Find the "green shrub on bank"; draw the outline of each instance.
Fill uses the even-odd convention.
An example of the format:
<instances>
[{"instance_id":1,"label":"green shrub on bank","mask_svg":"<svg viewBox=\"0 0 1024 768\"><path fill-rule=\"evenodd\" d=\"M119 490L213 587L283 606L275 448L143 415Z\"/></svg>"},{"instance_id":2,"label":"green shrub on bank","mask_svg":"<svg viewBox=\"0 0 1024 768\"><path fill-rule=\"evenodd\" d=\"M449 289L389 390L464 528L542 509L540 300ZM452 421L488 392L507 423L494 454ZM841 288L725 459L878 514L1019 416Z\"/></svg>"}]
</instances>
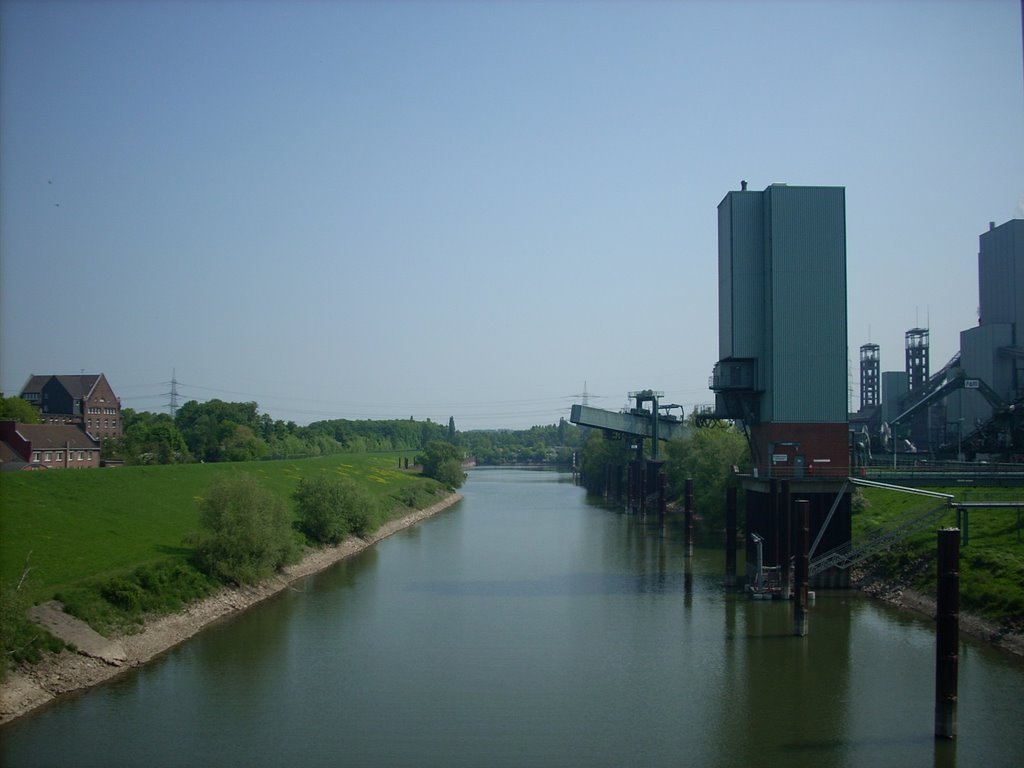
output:
<instances>
[{"instance_id":1,"label":"green shrub on bank","mask_svg":"<svg viewBox=\"0 0 1024 768\"><path fill-rule=\"evenodd\" d=\"M143 623L147 615L160 615L179 610L186 605L210 594L219 585L216 581L189 564L170 561L164 561L142 566L129 573L94 582L87 583L58 593L57 599L64 604L65 611L85 621L102 633L128 630Z\"/></svg>"},{"instance_id":2,"label":"green shrub on bank","mask_svg":"<svg viewBox=\"0 0 1024 768\"><path fill-rule=\"evenodd\" d=\"M437 502L437 496L438 486L432 483L420 483L413 485L405 486L393 494L392 498L397 502L410 509L420 509L428 507ZM398 514L405 514L406 510L399 510Z\"/></svg>"},{"instance_id":3,"label":"green shrub on bank","mask_svg":"<svg viewBox=\"0 0 1024 768\"><path fill-rule=\"evenodd\" d=\"M241 585L257 583L285 565L297 561L300 555L300 549L293 534L290 511L285 501L271 492L251 475L221 476L210 486L200 502L200 522L204 530L194 538L198 565L205 573L218 579Z\"/></svg>"},{"instance_id":4,"label":"green shrub on bank","mask_svg":"<svg viewBox=\"0 0 1024 768\"><path fill-rule=\"evenodd\" d=\"M34 623L29 618L27 612L30 605L25 592L16 585L0 580L0 646L3 650L3 661L0 665L0 681L6 680L6 674L11 665L24 661L34 663L39 661L43 651L59 652L64 646L62 642Z\"/></svg>"},{"instance_id":5,"label":"green shrub on bank","mask_svg":"<svg viewBox=\"0 0 1024 768\"><path fill-rule=\"evenodd\" d=\"M346 478L321 476L302 479L293 497L296 504L299 528L314 542L335 545L342 541L350 534L365 536L379 526L380 518L377 502L362 488Z\"/></svg>"}]
</instances>

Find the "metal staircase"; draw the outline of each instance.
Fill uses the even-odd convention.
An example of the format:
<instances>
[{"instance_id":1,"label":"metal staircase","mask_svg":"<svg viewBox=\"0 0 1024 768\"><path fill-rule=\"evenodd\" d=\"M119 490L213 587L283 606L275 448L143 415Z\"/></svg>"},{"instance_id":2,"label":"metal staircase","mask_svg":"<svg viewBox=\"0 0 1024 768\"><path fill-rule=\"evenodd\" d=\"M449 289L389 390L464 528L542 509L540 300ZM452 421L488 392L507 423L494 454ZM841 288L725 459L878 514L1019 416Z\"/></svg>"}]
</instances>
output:
<instances>
[{"instance_id":1,"label":"metal staircase","mask_svg":"<svg viewBox=\"0 0 1024 768\"><path fill-rule=\"evenodd\" d=\"M897 542L902 540L919 531L934 525L939 518L951 509L948 502L922 512L915 510L886 528L868 532L855 546L852 542L840 546L813 559L809 566L809 576L814 576L830 568L847 569L890 547Z\"/></svg>"}]
</instances>

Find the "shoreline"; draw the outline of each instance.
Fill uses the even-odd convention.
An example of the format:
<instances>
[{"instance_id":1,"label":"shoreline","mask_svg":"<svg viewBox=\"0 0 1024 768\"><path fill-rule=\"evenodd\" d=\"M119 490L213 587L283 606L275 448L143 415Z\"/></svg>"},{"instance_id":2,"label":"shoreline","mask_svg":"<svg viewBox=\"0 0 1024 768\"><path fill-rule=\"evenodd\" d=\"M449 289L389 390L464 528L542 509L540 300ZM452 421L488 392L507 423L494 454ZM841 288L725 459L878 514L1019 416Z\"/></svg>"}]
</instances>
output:
<instances>
[{"instance_id":1,"label":"shoreline","mask_svg":"<svg viewBox=\"0 0 1024 768\"><path fill-rule=\"evenodd\" d=\"M865 569L854 568L851 574L851 588L902 610L907 610L934 620L937 611L935 595L926 594L909 588L904 585L891 583L877 577ZM1006 653L1019 657L1024 657L1024 634L1017 628L1002 625L960 609L959 614L959 633L987 644Z\"/></svg>"},{"instance_id":2,"label":"shoreline","mask_svg":"<svg viewBox=\"0 0 1024 768\"><path fill-rule=\"evenodd\" d=\"M22 664L8 672L7 678L0 688L0 725L4 725L51 703L66 695L88 689L147 663L194 636L208 626L237 614L289 588L294 582L320 572L394 534L452 507L464 497L452 492L438 503L388 522L366 539L350 537L337 546L309 550L300 562L287 568L270 580L249 587L226 587L176 613L159 617L146 622L140 633L111 637L109 642L117 647L117 652L105 660L96 656L87 656L80 645L80 651L63 650L60 654L50 654L37 664ZM85 631L92 631L82 622L78 622Z\"/></svg>"}]
</instances>

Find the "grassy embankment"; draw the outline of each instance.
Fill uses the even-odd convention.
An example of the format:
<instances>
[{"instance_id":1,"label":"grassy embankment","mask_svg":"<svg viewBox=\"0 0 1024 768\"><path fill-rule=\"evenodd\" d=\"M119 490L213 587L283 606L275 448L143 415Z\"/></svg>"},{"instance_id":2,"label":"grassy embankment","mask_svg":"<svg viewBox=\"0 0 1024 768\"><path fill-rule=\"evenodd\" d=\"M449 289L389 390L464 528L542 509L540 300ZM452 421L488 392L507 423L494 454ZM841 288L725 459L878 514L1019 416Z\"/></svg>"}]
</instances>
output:
<instances>
[{"instance_id":1,"label":"grassy embankment","mask_svg":"<svg viewBox=\"0 0 1024 768\"><path fill-rule=\"evenodd\" d=\"M1017 631L1024 629L1024 534L1018 528L1018 511L1011 508L969 510L969 543L961 547L960 572L961 609L1002 624ZM950 508L937 522L869 561L866 565L872 576L900 588L909 588L934 596L936 580L936 528L956 526L956 511ZM855 543L859 535L874 529L888 527L895 519L941 505L940 500L876 489L861 489L864 502L853 514L853 534ZM1024 488L973 487L969 488L928 489L953 495L957 502L1001 501L1024 501Z\"/></svg>"},{"instance_id":2,"label":"grassy embankment","mask_svg":"<svg viewBox=\"0 0 1024 768\"><path fill-rule=\"evenodd\" d=\"M216 586L192 567L193 550L186 541L200 527L197 501L218 475L249 473L295 508L291 498L301 479L323 473L352 479L378 500L380 511L375 527L439 500L443 489L435 482L398 469L399 457L412 454L382 454L346 454L294 461L183 465L5 474L0 482L0 578L6 586L19 583L26 565L30 568L21 591L29 604L60 597L73 611L104 632L140 622L146 612L175 610L184 601L202 596Z\"/></svg>"}]
</instances>

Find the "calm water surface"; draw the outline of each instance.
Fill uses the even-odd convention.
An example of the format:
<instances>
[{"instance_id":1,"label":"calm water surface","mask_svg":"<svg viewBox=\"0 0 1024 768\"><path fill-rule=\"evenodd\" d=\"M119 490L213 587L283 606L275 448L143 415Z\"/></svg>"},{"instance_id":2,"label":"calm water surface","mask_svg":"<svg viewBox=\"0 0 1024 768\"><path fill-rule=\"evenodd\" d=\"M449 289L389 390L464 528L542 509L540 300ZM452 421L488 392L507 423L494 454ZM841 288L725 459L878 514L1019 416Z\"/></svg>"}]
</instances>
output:
<instances>
[{"instance_id":1,"label":"calm water surface","mask_svg":"<svg viewBox=\"0 0 1024 768\"><path fill-rule=\"evenodd\" d=\"M7 766L178 766L217 765L446 766L986 766L1024 766L1024 666L1015 658L969 642L961 645L958 738L953 742L934 741L934 623L894 611L853 593L819 593L805 638L794 638L789 604L752 602L723 593L724 553L710 549L685 559L679 531L588 503L566 475L552 472L478 469L471 473L461 504L416 528L407 530L236 619L217 625L149 666L0 730L0 764Z\"/></svg>"}]
</instances>

